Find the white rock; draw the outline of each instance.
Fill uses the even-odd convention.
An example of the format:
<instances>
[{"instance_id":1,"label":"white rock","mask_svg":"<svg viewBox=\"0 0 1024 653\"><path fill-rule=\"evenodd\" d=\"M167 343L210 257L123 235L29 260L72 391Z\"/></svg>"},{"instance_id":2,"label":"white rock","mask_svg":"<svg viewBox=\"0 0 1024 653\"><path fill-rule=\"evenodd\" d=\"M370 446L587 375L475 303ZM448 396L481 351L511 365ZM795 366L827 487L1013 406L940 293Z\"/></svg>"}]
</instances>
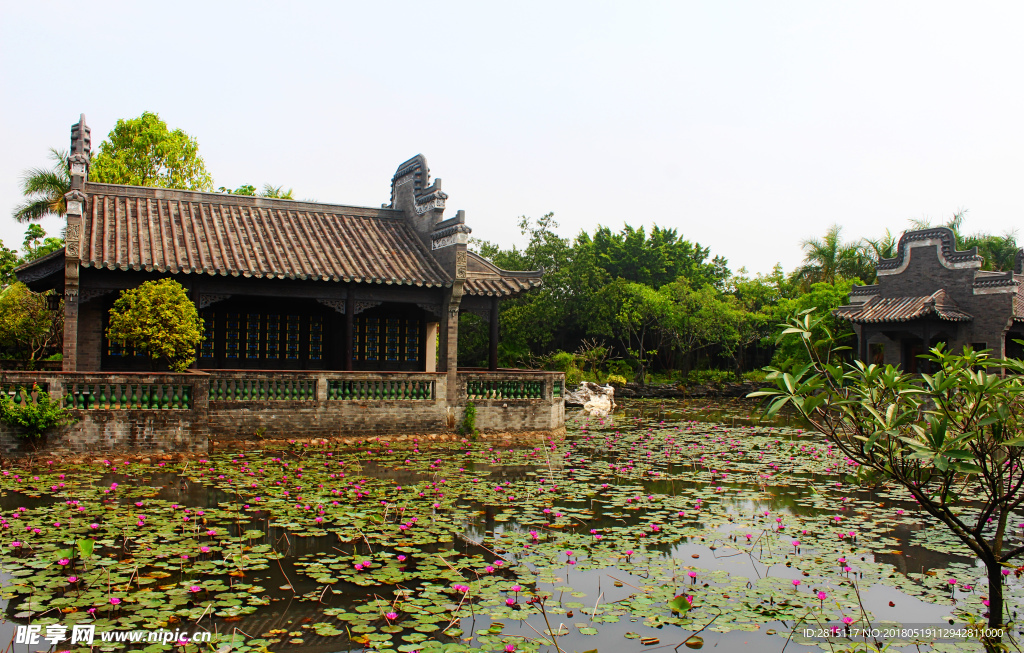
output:
<instances>
[{"instance_id":1,"label":"white rock","mask_svg":"<svg viewBox=\"0 0 1024 653\"><path fill-rule=\"evenodd\" d=\"M614 389L611 385L601 386L591 382L583 381L577 390L568 392L566 396L566 404L583 406L583 413L595 417L605 417L615 408L614 397Z\"/></svg>"}]
</instances>

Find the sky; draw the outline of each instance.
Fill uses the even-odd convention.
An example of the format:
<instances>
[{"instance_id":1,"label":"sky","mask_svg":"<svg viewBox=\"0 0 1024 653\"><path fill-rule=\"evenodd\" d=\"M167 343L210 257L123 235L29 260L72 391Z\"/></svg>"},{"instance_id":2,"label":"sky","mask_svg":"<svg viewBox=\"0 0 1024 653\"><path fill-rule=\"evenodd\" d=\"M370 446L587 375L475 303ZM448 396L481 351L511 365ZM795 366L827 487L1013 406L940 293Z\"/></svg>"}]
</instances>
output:
<instances>
[{"instance_id":1,"label":"sky","mask_svg":"<svg viewBox=\"0 0 1024 653\"><path fill-rule=\"evenodd\" d=\"M940 223L966 208L966 230L1004 233L1018 228L1024 216L1024 70L1024 3L715 1L699 2L400 2L38 2L3 2L0 23L0 240L20 246L25 227L8 216L22 199L19 183L25 169L48 164L48 147L68 148L70 127L84 112L96 150L118 120L151 111L195 137L216 187L271 183L294 189L296 198L372 207L389 201L390 179L400 163L421 152L449 195L446 217L463 208L474 236L507 246L524 243L517 218L553 212L562 236L625 224L670 227L752 274L800 265L803 240L820 236L835 222L849 240L904 231L915 218ZM62 221L49 217L42 226L58 234Z\"/></svg>"}]
</instances>

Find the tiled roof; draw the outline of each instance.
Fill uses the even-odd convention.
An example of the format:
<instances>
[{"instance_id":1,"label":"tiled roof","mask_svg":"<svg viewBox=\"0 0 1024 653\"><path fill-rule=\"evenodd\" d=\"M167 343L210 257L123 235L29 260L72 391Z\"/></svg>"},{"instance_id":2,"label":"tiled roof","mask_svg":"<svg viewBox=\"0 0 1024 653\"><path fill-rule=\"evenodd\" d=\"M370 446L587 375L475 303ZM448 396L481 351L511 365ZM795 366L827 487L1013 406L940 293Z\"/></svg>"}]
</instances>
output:
<instances>
[{"instance_id":1,"label":"tiled roof","mask_svg":"<svg viewBox=\"0 0 1024 653\"><path fill-rule=\"evenodd\" d=\"M946 294L944 290L939 290L929 296L917 297L872 298L863 304L844 306L833 311L836 316L858 323L904 322L927 316L934 316L946 321L971 321L973 317L959 308Z\"/></svg>"},{"instance_id":2,"label":"tiled roof","mask_svg":"<svg viewBox=\"0 0 1024 653\"><path fill-rule=\"evenodd\" d=\"M393 210L351 207L253 197L89 183L86 188L89 198L83 217L81 261L84 267L268 278L311 279L411 285L431 287L451 286L450 278L425 249L401 214Z\"/></svg>"},{"instance_id":3,"label":"tiled roof","mask_svg":"<svg viewBox=\"0 0 1024 653\"><path fill-rule=\"evenodd\" d=\"M1024 282L1018 288L1018 290L1014 298L1014 319L1017 321L1024 321Z\"/></svg>"},{"instance_id":4,"label":"tiled roof","mask_svg":"<svg viewBox=\"0 0 1024 653\"><path fill-rule=\"evenodd\" d=\"M514 295L541 286L543 271L521 272L508 271L500 269L473 252L469 252L467 279L464 285L464 293L468 295L487 296L503 296Z\"/></svg>"}]
</instances>

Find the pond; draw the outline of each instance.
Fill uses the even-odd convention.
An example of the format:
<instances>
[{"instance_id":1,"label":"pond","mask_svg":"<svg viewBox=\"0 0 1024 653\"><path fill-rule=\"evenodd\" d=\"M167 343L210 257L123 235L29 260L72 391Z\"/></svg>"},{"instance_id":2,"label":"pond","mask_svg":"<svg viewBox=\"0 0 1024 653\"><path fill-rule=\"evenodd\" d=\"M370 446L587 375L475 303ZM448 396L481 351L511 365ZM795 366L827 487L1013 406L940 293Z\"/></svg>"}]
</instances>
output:
<instances>
[{"instance_id":1,"label":"pond","mask_svg":"<svg viewBox=\"0 0 1024 653\"><path fill-rule=\"evenodd\" d=\"M336 445L296 441L283 450L221 453L182 462L42 462L33 469L7 468L0 474L0 570L6 619L0 637L10 642L19 626L56 626L93 625L97 650L168 650L166 645L144 639L158 629L177 635L211 632L211 643L183 643L183 650L295 651L633 651L698 648L732 651L754 646L766 651L838 650L864 639L836 634L828 642L818 631L828 626L877 627L891 650L919 650L910 638L885 638L886 625L930 630L981 618L986 611L984 569L943 528L933 526L905 491L868 478L857 483L852 462L790 418L762 422L743 402L715 405L704 402L628 402L612 419L571 419L565 440ZM982 650L976 642L954 638L936 641L927 630L920 634L930 650ZM1024 585L1011 574L1006 596L1014 616L1024 603ZM53 650L78 649L65 640ZM1024 522L1012 539L1024 539Z\"/></svg>"}]
</instances>

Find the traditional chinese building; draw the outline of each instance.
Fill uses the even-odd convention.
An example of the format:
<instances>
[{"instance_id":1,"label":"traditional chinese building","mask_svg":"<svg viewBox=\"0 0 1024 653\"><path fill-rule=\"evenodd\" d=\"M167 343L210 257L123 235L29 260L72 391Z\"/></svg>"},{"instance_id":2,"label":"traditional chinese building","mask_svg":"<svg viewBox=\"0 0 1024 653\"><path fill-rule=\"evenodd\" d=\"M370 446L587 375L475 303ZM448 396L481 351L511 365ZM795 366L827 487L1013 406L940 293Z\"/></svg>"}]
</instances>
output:
<instances>
[{"instance_id":1,"label":"traditional chinese building","mask_svg":"<svg viewBox=\"0 0 1024 653\"><path fill-rule=\"evenodd\" d=\"M91 136L84 119L72 129L71 174L65 249L18 269L18 277L36 291L58 289L65 298L64 371L120 371L149 369L149 360L104 337L111 307L120 291L154 278L172 277L186 287L204 319L206 332L196 363L199 369L423 371L455 371L460 312L474 312L491 323L490 369L496 369L498 301L542 285L541 272L503 271L466 249L469 230L462 211L444 220L446 197L439 178L432 183L425 158L420 154L400 165L392 179L390 203L374 208L88 182Z\"/></svg>"},{"instance_id":2,"label":"traditional chinese building","mask_svg":"<svg viewBox=\"0 0 1024 653\"><path fill-rule=\"evenodd\" d=\"M564 425L563 373L497 369L499 301L542 286L542 272L501 270L467 249L469 229L463 211L444 219L447 197L420 154L401 164L391 179L390 202L376 208L90 182L91 134L83 117L72 129L65 248L17 269L17 277L35 291L55 290L64 302L63 370L60 374L0 372L0 390L29 401L17 388L37 385L78 412L78 422L64 431L62 445L72 449L162 448L203 450L207 437L228 438L264 431L310 435L410 433L452 429L469 401L475 402L478 429L498 431L559 431ZM192 372L178 375L151 371L149 359L105 336L111 308L122 290L159 278L173 278L184 286L204 319L205 336ZM457 370L459 315L471 311L490 323L489 370ZM0 449L15 442L0 429Z\"/></svg>"},{"instance_id":3,"label":"traditional chinese building","mask_svg":"<svg viewBox=\"0 0 1024 653\"><path fill-rule=\"evenodd\" d=\"M993 357L1022 357L1022 347L1013 340L1024 339L1024 250L1018 250L1014 269L1006 272L981 271L983 260L976 249L957 251L953 231L941 227L904 233L900 238L895 258L881 260L877 266L877 284L869 286L855 286L851 292L850 304L835 310L837 316L850 321L858 338L859 359L869 362L897 365L910 372L927 371L926 361L917 358L940 342L956 352L969 345L976 350L989 349Z\"/></svg>"}]
</instances>

